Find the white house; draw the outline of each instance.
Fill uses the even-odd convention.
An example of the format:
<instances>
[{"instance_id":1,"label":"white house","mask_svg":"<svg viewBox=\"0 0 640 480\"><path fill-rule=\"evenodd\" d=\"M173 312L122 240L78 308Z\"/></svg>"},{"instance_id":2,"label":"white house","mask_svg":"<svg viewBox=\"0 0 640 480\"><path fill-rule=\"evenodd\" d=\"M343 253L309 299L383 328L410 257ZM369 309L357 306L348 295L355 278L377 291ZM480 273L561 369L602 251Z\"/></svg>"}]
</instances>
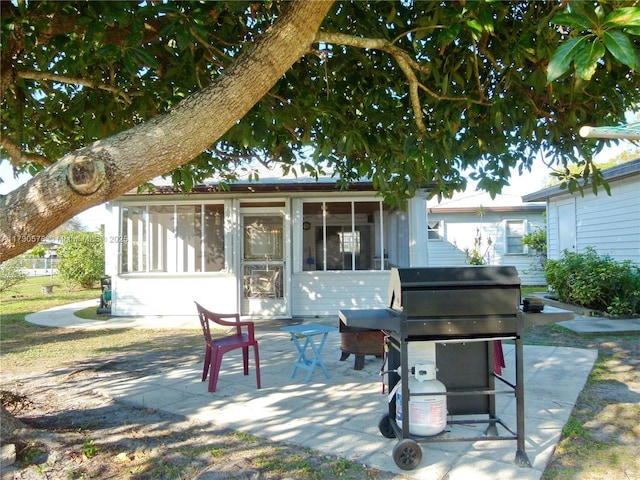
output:
<instances>
[{"instance_id":1,"label":"white house","mask_svg":"<svg viewBox=\"0 0 640 480\"><path fill-rule=\"evenodd\" d=\"M237 182L224 192L215 185L204 185L187 195L175 193L171 187L157 188L151 193L126 195L108 204L106 226L106 272L112 279L112 315L186 315L194 312L194 300L219 312L237 312L250 317L290 318L295 316L336 315L339 309L379 307L386 304L390 267L427 266L426 192L421 192L409 201L405 210L385 205L369 183L353 183L345 192L337 189L334 180L322 182L309 179L262 179L259 183Z\"/></svg>"},{"instance_id":2,"label":"white house","mask_svg":"<svg viewBox=\"0 0 640 480\"><path fill-rule=\"evenodd\" d=\"M584 190L584 196L579 192L571 193L557 186L547 188L522 197L525 202L533 202L546 201L547 206L548 258L559 259L563 251L584 252L587 247L593 247L599 255L608 255L617 260L629 260L640 265L640 158L602 171L603 175L610 187L610 197L602 188L596 196L588 185Z\"/></svg>"},{"instance_id":3,"label":"white house","mask_svg":"<svg viewBox=\"0 0 640 480\"><path fill-rule=\"evenodd\" d=\"M539 259L523 245L522 241L525 234L533 232L538 228L544 228L545 222L544 215L545 203L523 204L520 197L512 195L498 195L494 200L486 193L475 192L455 196L437 203L428 201L428 238L429 266L459 266L469 263L471 254L475 252L491 265L511 265L517 268L522 285L542 285L546 284Z\"/></svg>"}]
</instances>

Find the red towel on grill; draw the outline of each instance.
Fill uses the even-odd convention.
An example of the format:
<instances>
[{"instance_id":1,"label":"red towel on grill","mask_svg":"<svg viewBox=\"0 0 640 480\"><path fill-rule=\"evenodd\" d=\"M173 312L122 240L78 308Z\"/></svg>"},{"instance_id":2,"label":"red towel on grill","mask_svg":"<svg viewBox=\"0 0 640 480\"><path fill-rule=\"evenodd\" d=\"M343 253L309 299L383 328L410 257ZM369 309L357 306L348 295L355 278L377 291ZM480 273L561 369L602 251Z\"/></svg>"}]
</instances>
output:
<instances>
[{"instance_id":1,"label":"red towel on grill","mask_svg":"<svg viewBox=\"0 0 640 480\"><path fill-rule=\"evenodd\" d=\"M494 373L498 375L502 375L502 368L506 367L504 357L501 340L494 340Z\"/></svg>"}]
</instances>

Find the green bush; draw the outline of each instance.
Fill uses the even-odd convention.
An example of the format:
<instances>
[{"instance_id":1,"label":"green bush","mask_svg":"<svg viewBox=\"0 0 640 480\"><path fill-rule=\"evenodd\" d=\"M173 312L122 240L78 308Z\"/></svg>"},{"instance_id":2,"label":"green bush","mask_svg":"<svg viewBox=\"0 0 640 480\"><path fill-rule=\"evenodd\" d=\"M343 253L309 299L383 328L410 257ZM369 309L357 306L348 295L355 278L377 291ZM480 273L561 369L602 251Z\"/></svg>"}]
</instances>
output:
<instances>
[{"instance_id":1,"label":"green bush","mask_svg":"<svg viewBox=\"0 0 640 480\"><path fill-rule=\"evenodd\" d=\"M68 289L76 285L88 288L92 287L100 278L104 273L105 264L104 251L104 240L103 236L97 233L83 232L70 232L63 235L63 242L58 251L58 255L59 261L57 267L58 273Z\"/></svg>"},{"instance_id":2,"label":"green bush","mask_svg":"<svg viewBox=\"0 0 640 480\"><path fill-rule=\"evenodd\" d=\"M24 259L21 257L15 257L0 264L0 293L10 290L26 280L27 276L24 270Z\"/></svg>"},{"instance_id":3,"label":"green bush","mask_svg":"<svg viewBox=\"0 0 640 480\"><path fill-rule=\"evenodd\" d=\"M533 232L528 233L523 236L522 244L530 249L537 259L538 263L535 268L543 271L547 260L547 235L546 228L541 228L537 227Z\"/></svg>"},{"instance_id":4,"label":"green bush","mask_svg":"<svg viewBox=\"0 0 640 480\"><path fill-rule=\"evenodd\" d=\"M616 261L607 255L599 256L593 248L589 247L584 253L578 253L565 251L561 259L557 260L547 260L545 267L545 276L548 284L558 296L558 300L615 315L627 315L640 313L640 267L629 261Z\"/></svg>"}]
</instances>

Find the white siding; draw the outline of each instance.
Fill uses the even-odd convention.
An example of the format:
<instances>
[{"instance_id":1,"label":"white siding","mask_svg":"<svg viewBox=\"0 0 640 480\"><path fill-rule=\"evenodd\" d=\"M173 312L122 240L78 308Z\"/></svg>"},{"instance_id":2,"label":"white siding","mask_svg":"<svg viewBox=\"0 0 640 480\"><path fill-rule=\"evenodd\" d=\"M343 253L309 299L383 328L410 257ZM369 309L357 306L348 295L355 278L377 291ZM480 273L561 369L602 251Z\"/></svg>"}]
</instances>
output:
<instances>
[{"instance_id":1,"label":"white siding","mask_svg":"<svg viewBox=\"0 0 640 480\"><path fill-rule=\"evenodd\" d=\"M293 316L337 316L338 310L343 309L382 308L387 307L389 275L388 271L374 272L303 272L292 275L292 292Z\"/></svg>"},{"instance_id":2,"label":"white siding","mask_svg":"<svg viewBox=\"0 0 640 480\"><path fill-rule=\"evenodd\" d=\"M230 274L217 275L199 276L188 275L172 276L158 275L122 276L113 278L114 296L112 302L112 313L118 316L141 315L193 315L196 322L194 300L212 310L222 312L238 312L237 300L238 295L236 278ZM387 305L389 272L304 272L292 275L292 296L293 316L337 316L339 309L372 308L382 308Z\"/></svg>"},{"instance_id":3,"label":"white siding","mask_svg":"<svg viewBox=\"0 0 640 480\"><path fill-rule=\"evenodd\" d=\"M121 276L112 279L112 287L114 291L112 302L112 314L117 316L154 315L194 315L195 328L199 327L194 300L213 311L224 313L233 313L238 311L237 298L237 283L234 276L227 274L218 274L205 276L190 275L170 276L165 275Z\"/></svg>"},{"instance_id":4,"label":"white siding","mask_svg":"<svg viewBox=\"0 0 640 480\"><path fill-rule=\"evenodd\" d=\"M549 202L547 209L547 254L549 259L555 259L559 258L558 233L558 219L556 206L553 202Z\"/></svg>"},{"instance_id":5,"label":"white siding","mask_svg":"<svg viewBox=\"0 0 640 480\"><path fill-rule=\"evenodd\" d=\"M584 197L578 196L564 195L551 198L548 205L549 216L548 220L549 224L548 237L550 257L556 259L562 257L558 246L557 229L558 222L557 211L558 205L575 201L576 227L576 251L584 252L588 246L594 248L599 255L609 255L618 261L629 260L640 265L640 177L636 176L610 182L611 196L602 191L597 195L586 189Z\"/></svg>"},{"instance_id":6,"label":"white siding","mask_svg":"<svg viewBox=\"0 0 640 480\"><path fill-rule=\"evenodd\" d=\"M526 232L533 232L537 227L544 228L544 217L541 213L521 212L485 212L482 217L473 212L456 212L438 213L435 209L428 214L429 221L441 221L444 225L443 238L439 240L429 240L428 244L429 252L429 266L437 267L456 266L463 266L468 263L465 249L472 250L477 229L482 235L482 244L478 250L482 253L488 252L489 264L515 266L518 270L522 285L545 285L543 271L537 266L537 258L531 254L505 254L505 223L510 220L524 220L526 224ZM490 238L491 245L487 245Z\"/></svg>"}]
</instances>

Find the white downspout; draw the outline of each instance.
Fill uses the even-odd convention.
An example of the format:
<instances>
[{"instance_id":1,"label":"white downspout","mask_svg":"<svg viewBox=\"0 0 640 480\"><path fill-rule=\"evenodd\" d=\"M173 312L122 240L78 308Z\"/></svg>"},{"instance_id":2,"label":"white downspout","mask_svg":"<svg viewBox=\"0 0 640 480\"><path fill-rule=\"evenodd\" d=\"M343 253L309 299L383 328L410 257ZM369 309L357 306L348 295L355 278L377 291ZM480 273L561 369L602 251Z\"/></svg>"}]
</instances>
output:
<instances>
[{"instance_id":1,"label":"white downspout","mask_svg":"<svg viewBox=\"0 0 640 480\"><path fill-rule=\"evenodd\" d=\"M427 192L424 190L419 190L408 202L409 232L409 255L410 267L427 267L429 263L428 254L428 235L427 212Z\"/></svg>"}]
</instances>

